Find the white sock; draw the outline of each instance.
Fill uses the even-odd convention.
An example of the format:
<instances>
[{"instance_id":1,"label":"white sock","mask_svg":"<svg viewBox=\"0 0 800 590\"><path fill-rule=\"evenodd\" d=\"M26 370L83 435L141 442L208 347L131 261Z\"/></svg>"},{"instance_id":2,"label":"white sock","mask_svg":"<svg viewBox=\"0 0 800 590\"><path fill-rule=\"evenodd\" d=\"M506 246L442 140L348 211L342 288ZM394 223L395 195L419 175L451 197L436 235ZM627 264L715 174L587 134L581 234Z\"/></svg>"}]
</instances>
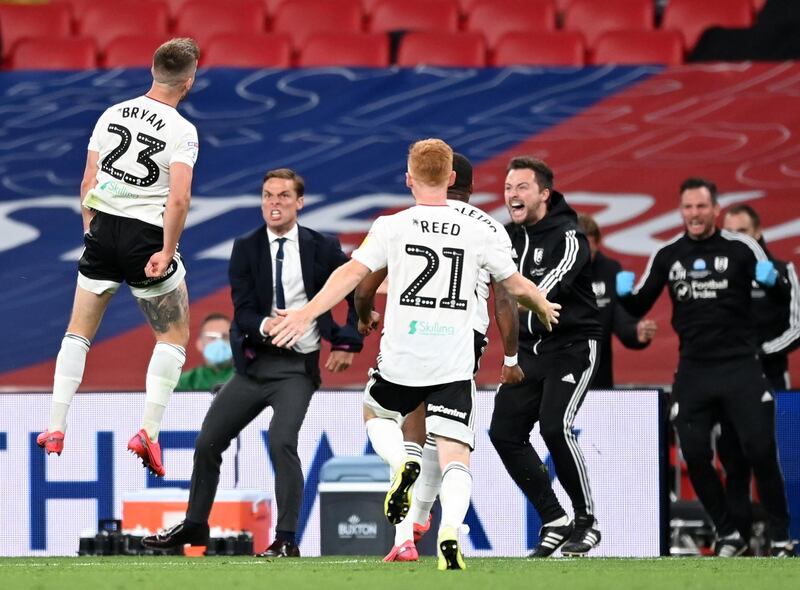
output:
<instances>
[{"instance_id":1,"label":"white sock","mask_svg":"<svg viewBox=\"0 0 800 590\"><path fill-rule=\"evenodd\" d=\"M406 517L403 521L395 526L395 538L394 545L399 546L408 541L413 541L413 526L414 522L412 518ZM413 499L412 501L412 508L413 506Z\"/></svg>"},{"instance_id":2,"label":"white sock","mask_svg":"<svg viewBox=\"0 0 800 590\"><path fill-rule=\"evenodd\" d=\"M560 526L565 526L569 524L570 520L568 516L565 515L557 519L544 524L543 526L549 527Z\"/></svg>"},{"instance_id":3,"label":"white sock","mask_svg":"<svg viewBox=\"0 0 800 590\"><path fill-rule=\"evenodd\" d=\"M446 465L443 471L440 494L442 510L442 516L440 530L447 527L451 527L457 530L463 523L469 507L472 485L472 477L469 469L464 463L453 461Z\"/></svg>"},{"instance_id":4,"label":"white sock","mask_svg":"<svg viewBox=\"0 0 800 590\"><path fill-rule=\"evenodd\" d=\"M404 444L402 432L400 426L393 420L381 418L371 418L366 423L366 428L369 439L375 451L382 459L388 463L393 473L402 468L408 456Z\"/></svg>"},{"instance_id":5,"label":"white sock","mask_svg":"<svg viewBox=\"0 0 800 590\"><path fill-rule=\"evenodd\" d=\"M419 525L425 525L441 486L442 476L438 458L438 452L435 441L432 437L428 437L422 450L421 473L414 486L412 504L409 514L411 519Z\"/></svg>"},{"instance_id":6,"label":"white sock","mask_svg":"<svg viewBox=\"0 0 800 590\"><path fill-rule=\"evenodd\" d=\"M157 442L163 415L176 385L177 385L186 356L185 348L165 342L157 342L154 348L152 356L147 370L145 407L142 422L142 427L147 433L152 442Z\"/></svg>"},{"instance_id":7,"label":"white sock","mask_svg":"<svg viewBox=\"0 0 800 590\"><path fill-rule=\"evenodd\" d=\"M82 380L84 372L86 357L90 347L90 341L83 337L72 333L66 333L62 341L55 367L50 417L48 428L49 432L66 432L66 418L73 398Z\"/></svg>"},{"instance_id":8,"label":"white sock","mask_svg":"<svg viewBox=\"0 0 800 590\"><path fill-rule=\"evenodd\" d=\"M407 457L411 457L415 458L421 462L422 458L422 447L418 444L414 442L408 441L404 441L404 446L406 453Z\"/></svg>"}]
</instances>

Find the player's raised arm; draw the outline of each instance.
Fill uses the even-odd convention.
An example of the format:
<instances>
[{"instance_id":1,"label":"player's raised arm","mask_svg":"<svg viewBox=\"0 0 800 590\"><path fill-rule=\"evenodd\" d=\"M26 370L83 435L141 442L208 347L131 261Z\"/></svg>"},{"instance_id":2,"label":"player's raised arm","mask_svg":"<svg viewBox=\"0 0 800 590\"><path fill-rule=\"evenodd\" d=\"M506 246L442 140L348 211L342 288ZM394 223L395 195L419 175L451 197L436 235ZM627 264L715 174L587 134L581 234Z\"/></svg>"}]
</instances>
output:
<instances>
[{"instance_id":1,"label":"player's raised arm","mask_svg":"<svg viewBox=\"0 0 800 590\"><path fill-rule=\"evenodd\" d=\"M552 325L557 324L561 305L547 300L546 295L539 291L538 287L531 281L523 277L519 272L516 272L501 282L506 289L520 304L534 312L540 321L548 331L552 331Z\"/></svg>"},{"instance_id":2,"label":"player's raised arm","mask_svg":"<svg viewBox=\"0 0 800 590\"><path fill-rule=\"evenodd\" d=\"M302 337L311 322L343 300L370 272L369 268L355 259L350 261L336 269L316 296L306 305L299 309L291 310L279 310L280 321L274 325L269 334L273 338L272 343L278 346L290 348Z\"/></svg>"}]
</instances>

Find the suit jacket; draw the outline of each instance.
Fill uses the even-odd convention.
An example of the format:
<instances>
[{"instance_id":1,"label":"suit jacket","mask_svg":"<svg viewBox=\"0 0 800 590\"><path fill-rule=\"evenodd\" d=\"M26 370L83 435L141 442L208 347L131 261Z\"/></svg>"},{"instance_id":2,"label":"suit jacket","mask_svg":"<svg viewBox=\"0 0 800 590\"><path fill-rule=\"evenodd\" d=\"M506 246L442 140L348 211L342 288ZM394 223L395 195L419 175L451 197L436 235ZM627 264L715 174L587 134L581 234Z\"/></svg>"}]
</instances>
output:
<instances>
[{"instance_id":1,"label":"suit jacket","mask_svg":"<svg viewBox=\"0 0 800 590\"><path fill-rule=\"evenodd\" d=\"M230 340L236 372L244 375L248 364L261 352L268 350L271 345L268 339L262 336L259 329L263 320L271 311L273 300L272 262L265 223L255 230L235 240L229 265L229 278L234 309ZM321 289L333 271L348 260L337 239L298 225L299 247L303 280L307 297L310 301ZM359 353L362 347L363 339L357 329L357 319L352 292L347 298L348 308L347 323L343 326L336 324L330 312L325 313L316 320L322 338L332 343L332 349Z\"/></svg>"}]
</instances>

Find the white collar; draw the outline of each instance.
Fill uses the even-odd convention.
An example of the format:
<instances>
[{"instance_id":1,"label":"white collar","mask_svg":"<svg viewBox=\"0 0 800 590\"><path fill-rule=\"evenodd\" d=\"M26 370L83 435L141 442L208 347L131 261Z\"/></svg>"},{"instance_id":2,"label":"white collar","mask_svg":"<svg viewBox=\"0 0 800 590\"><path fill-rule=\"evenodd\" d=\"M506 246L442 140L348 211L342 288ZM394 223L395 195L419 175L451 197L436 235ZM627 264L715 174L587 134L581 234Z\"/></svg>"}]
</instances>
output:
<instances>
[{"instance_id":1,"label":"white collar","mask_svg":"<svg viewBox=\"0 0 800 590\"><path fill-rule=\"evenodd\" d=\"M273 232L267 226L267 233L269 242L271 243L277 240L282 237L287 239L289 241L297 242L299 233L298 226L295 222L295 224L287 233L282 236L279 236Z\"/></svg>"}]
</instances>

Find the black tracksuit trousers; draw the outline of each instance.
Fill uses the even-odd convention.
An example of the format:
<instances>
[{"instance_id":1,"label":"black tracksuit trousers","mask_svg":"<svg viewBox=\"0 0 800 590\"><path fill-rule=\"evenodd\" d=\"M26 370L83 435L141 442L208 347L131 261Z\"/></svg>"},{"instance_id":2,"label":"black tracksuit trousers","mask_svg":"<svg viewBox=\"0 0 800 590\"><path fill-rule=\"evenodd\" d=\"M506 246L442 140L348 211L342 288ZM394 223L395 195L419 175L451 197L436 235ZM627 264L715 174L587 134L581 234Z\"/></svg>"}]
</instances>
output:
<instances>
[{"instance_id":1,"label":"black tracksuit trousers","mask_svg":"<svg viewBox=\"0 0 800 590\"><path fill-rule=\"evenodd\" d=\"M526 377L519 385L501 385L496 396L490 429L490 438L510 475L536 509L544 524L566 515L554 493L546 467L530 442L530 433L539 421L541 435L553 459L558 479L571 499L575 515L593 515L594 508L585 461L572 427L597 367L598 342L594 339L576 342L555 352L539 355L519 352L519 361Z\"/></svg>"},{"instance_id":2,"label":"black tracksuit trousers","mask_svg":"<svg viewBox=\"0 0 800 590\"><path fill-rule=\"evenodd\" d=\"M775 402L770 385L764 377L761 364L756 356L721 360L703 360L681 359L675 377L671 415L678 433L681 450L686 461L691 482L699 498L715 525L719 536L725 536L734 532L743 515L733 516L721 480L713 464L711 433L713 427L718 421L733 429L746 459L753 469L762 505L767 513L770 538L775 541L789 540L789 516L784 482L778 459L775 431Z\"/></svg>"}]
</instances>

